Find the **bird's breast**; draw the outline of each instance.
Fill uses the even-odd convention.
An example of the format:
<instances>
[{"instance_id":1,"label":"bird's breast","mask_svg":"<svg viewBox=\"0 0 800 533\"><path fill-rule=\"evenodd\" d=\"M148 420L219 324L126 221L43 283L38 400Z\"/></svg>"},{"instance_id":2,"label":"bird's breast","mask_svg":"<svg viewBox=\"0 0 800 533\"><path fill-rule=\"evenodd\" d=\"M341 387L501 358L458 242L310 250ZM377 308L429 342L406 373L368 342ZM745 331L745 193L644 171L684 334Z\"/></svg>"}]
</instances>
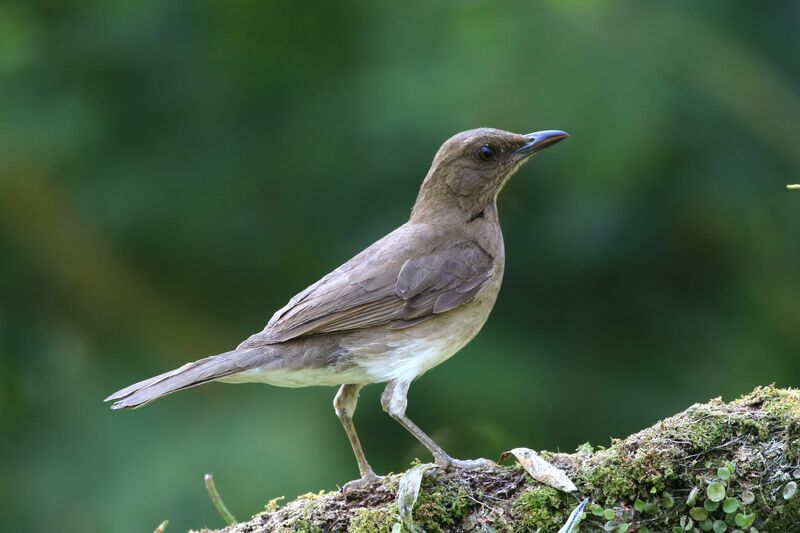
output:
<instances>
[{"instance_id":1,"label":"bird's breast","mask_svg":"<svg viewBox=\"0 0 800 533\"><path fill-rule=\"evenodd\" d=\"M384 330L381 336L370 335L365 331L349 359L366 373L371 382L385 382L395 380L410 381L450 358L474 338L487 320L496 298L503 272L499 272L497 277L492 278L472 302L411 327L398 330Z\"/></svg>"}]
</instances>

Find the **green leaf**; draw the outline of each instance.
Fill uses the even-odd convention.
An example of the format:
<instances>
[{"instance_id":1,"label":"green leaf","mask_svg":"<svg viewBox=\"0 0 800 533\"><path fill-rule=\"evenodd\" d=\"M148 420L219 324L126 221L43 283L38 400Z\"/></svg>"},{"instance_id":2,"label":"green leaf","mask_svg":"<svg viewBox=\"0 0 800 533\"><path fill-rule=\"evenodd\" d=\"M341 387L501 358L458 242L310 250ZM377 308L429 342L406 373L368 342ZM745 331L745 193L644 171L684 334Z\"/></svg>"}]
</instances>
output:
<instances>
[{"instance_id":1,"label":"green leaf","mask_svg":"<svg viewBox=\"0 0 800 533\"><path fill-rule=\"evenodd\" d=\"M738 510L739 506L739 501L735 498L726 498L722 505L723 511L726 513L732 513Z\"/></svg>"},{"instance_id":2,"label":"green leaf","mask_svg":"<svg viewBox=\"0 0 800 533\"><path fill-rule=\"evenodd\" d=\"M755 496L753 492L748 490L747 490L742 493L741 497L742 501L745 505L748 505L752 504L755 500Z\"/></svg>"},{"instance_id":3,"label":"green leaf","mask_svg":"<svg viewBox=\"0 0 800 533\"><path fill-rule=\"evenodd\" d=\"M708 512L705 508L701 507L694 507L690 509L689 514L693 519L699 522L708 519Z\"/></svg>"},{"instance_id":4,"label":"green leaf","mask_svg":"<svg viewBox=\"0 0 800 533\"><path fill-rule=\"evenodd\" d=\"M738 513L735 517L734 521L735 521L736 525L742 528L746 528L751 527L755 520L755 514L751 513L752 514L746 514Z\"/></svg>"},{"instance_id":5,"label":"green leaf","mask_svg":"<svg viewBox=\"0 0 800 533\"><path fill-rule=\"evenodd\" d=\"M615 513L613 509L605 509L603 512L603 517L607 520L611 520L615 517Z\"/></svg>"},{"instance_id":6,"label":"green leaf","mask_svg":"<svg viewBox=\"0 0 800 533\"><path fill-rule=\"evenodd\" d=\"M715 502L719 502L723 500L725 496L726 491L724 486L719 482L712 482L707 489L707 495L710 500Z\"/></svg>"},{"instance_id":7,"label":"green leaf","mask_svg":"<svg viewBox=\"0 0 800 533\"><path fill-rule=\"evenodd\" d=\"M650 533L649 529L648 528L643 526L637 529L637 533Z\"/></svg>"},{"instance_id":8,"label":"green leaf","mask_svg":"<svg viewBox=\"0 0 800 533\"><path fill-rule=\"evenodd\" d=\"M645 504L642 500L637 498L635 502L634 503L634 509L638 512L643 512L645 508Z\"/></svg>"},{"instance_id":9,"label":"green leaf","mask_svg":"<svg viewBox=\"0 0 800 533\"><path fill-rule=\"evenodd\" d=\"M662 502L665 508L669 509L673 507L674 505L674 499L670 493L669 492L665 492L662 496Z\"/></svg>"},{"instance_id":10,"label":"green leaf","mask_svg":"<svg viewBox=\"0 0 800 533\"><path fill-rule=\"evenodd\" d=\"M606 531L614 531L616 527L616 523L612 521L607 521L609 522L606 522L603 529Z\"/></svg>"},{"instance_id":11,"label":"green leaf","mask_svg":"<svg viewBox=\"0 0 800 533\"><path fill-rule=\"evenodd\" d=\"M695 503L699 494L699 490L701 490L697 487L694 487L691 491L687 498L687 503L686 501L687 506L692 507Z\"/></svg>"},{"instance_id":12,"label":"green leaf","mask_svg":"<svg viewBox=\"0 0 800 533\"><path fill-rule=\"evenodd\" d=\"M712 513L717 510L720 504L721 503L717 502L707 499L704 502L703 506L708 512Z\"/></svg>"},{"instance_id":13,"label":"green leaf","mask_svg":"<svg viewBox=\"0 0 800 533\"><path fill-rule=\"evenodd\" d=\"M594 503L590 508L590 510L594 515L599 516L603 514L603 507L598 504Z\"/></svg>"},{"instance_id":14,"label":"green leaf","mask_svg":"<svg viewBox=\"0 0 800 533\"><path fill-rule=\"evenodd\" d=\"M731 471L726 468L722 467L717 470L717 475L720 479L724 480L728 480L730 478L731 472Z\"/></svg>"},{"instance_id":15,"label":"green leaf","mask_svg":"<svg viewBox=\"0 0 800 533\"><path fill-rule=\"evenodd\" d=\"M399 523L395 523L392 528L391 533L401 533L402 531L402 525Z\"/></svg>"},{"instance_id":16,"label":"green leaf","mask_svg":"<svg viewBox=\"0 0 800 533\"><path fill-rule=\"evenodd\" d=\"M702 531L711 531L713 527L713 522L711 519L707 519L700 522L699 526Z\"/></svg>"},{"instance_id":17,"label":"green leaf","mask_svg":"<svg viewBox=\"0 0 800 533\"><path fill-rule=\"evenodd\" d=\"M684 533L684 531L683 527L676 526L671 529L672 533Z\"/></svg>"},{"instance_id":18,"label":"green leaf","mask_svg":"<svg viewBox=\"0 0 800 533\"><path fill-rule=\"evenodd\" d=\"M734 464L730 462L728 462L725 464L725 468L728 469L731 474L732 474L735 472L735 468L736 468Z\"/></svg>"},{"instance_id":19,"label":"green leaf","mask_svg":"<svg viewBox=\"0 0 800 533\"><path fill-rule=\"evenodd\" d=\"M721 520L717 520L713 522L712 530L713 528L714 533L723 533L727 531L727 524L723 521Z\"/></svg>"},{"instance_id":20,"label":"green leaf","mask_svg":"<svg viewBox=\"0 0 800 533\"><path fill-rule=\"evenodd\" d=\"M630 527L628 523L623 523L618 525L616 529L616 533L626 533Z\"/></svg>"}]
</instances>

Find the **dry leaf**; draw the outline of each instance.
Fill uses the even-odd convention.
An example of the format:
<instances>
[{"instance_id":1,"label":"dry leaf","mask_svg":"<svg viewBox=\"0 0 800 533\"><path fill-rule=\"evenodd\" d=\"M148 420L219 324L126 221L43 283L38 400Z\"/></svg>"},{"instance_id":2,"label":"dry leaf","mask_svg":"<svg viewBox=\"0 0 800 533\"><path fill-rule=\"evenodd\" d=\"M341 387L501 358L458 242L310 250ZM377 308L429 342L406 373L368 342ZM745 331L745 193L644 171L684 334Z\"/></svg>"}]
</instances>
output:
<instances>
[{"instance_id":1,"label":"dry leaf","mask_svg":"<svg viewBox=\"0 0 800 533\"><path fill-rule=\"evenodd\" d=\"M501 454L501 460L505 459L508 455L513 455L534 480L564 492L573 492L577 490L573 483L562 470L555 467L543 459L533 450L526 448L516 448Z\"/></svg>"}]
</instances>

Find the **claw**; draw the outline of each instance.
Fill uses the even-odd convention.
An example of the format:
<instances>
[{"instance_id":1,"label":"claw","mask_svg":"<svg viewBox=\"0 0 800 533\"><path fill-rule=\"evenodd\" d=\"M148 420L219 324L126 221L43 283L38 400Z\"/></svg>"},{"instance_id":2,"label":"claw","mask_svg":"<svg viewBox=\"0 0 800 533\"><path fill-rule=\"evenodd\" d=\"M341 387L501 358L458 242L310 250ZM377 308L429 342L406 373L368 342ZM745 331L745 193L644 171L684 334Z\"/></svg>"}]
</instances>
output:
<instances>
[{"instance_id":1,"label":"claw","mask_svg":"<svg viewBox=\"0 0 800 533\"><path fill-rule=\"evenodd\" d=\"M354 492L358 492L366 489L379 482L383 479L383 476L379 476L373 472L370 472L358 479L348 482L342 487L342 493L346 496Z\"/></svg>"},{"instance_id":2,"label":"claw","mask_svg":"<svg viewBox=\"0 0 800 533\"><path fill-rule=\"evenodd\" d=\"M445 470L449 470L453 468L468 469L477 469L497 466L495 462L488 459L480 458L479 459L463 460L455 459L448 456L436 458L436 464Z\"/></svg>"}]
</instances>

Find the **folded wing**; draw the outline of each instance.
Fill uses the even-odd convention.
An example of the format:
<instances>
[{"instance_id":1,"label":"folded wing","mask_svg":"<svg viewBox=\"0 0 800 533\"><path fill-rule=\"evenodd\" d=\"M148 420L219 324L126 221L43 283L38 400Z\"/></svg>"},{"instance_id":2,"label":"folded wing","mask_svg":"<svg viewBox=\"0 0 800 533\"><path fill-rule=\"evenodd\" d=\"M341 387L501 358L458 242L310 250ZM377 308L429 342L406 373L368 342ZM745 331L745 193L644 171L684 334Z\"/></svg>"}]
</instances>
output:
<instances>
[{"instance_id":1,"label":"folded wing","mask_svg":"<svg viewBox=\"0 0 800 533\"><path fill-rule=\"evenodd\" d=\"M457 241L442 247L433 247L425 253L413 253L420 246L381 246L377 243L299 294L273 316L264 331L254 335L241 344L240 348L277 343L302 336L351 330L384 325L392 329L406 328L456 308L472 300L493 274L493 258L472 241ZM389 255L383 250L392 250Z\"/></svg>"}]
</instances>

